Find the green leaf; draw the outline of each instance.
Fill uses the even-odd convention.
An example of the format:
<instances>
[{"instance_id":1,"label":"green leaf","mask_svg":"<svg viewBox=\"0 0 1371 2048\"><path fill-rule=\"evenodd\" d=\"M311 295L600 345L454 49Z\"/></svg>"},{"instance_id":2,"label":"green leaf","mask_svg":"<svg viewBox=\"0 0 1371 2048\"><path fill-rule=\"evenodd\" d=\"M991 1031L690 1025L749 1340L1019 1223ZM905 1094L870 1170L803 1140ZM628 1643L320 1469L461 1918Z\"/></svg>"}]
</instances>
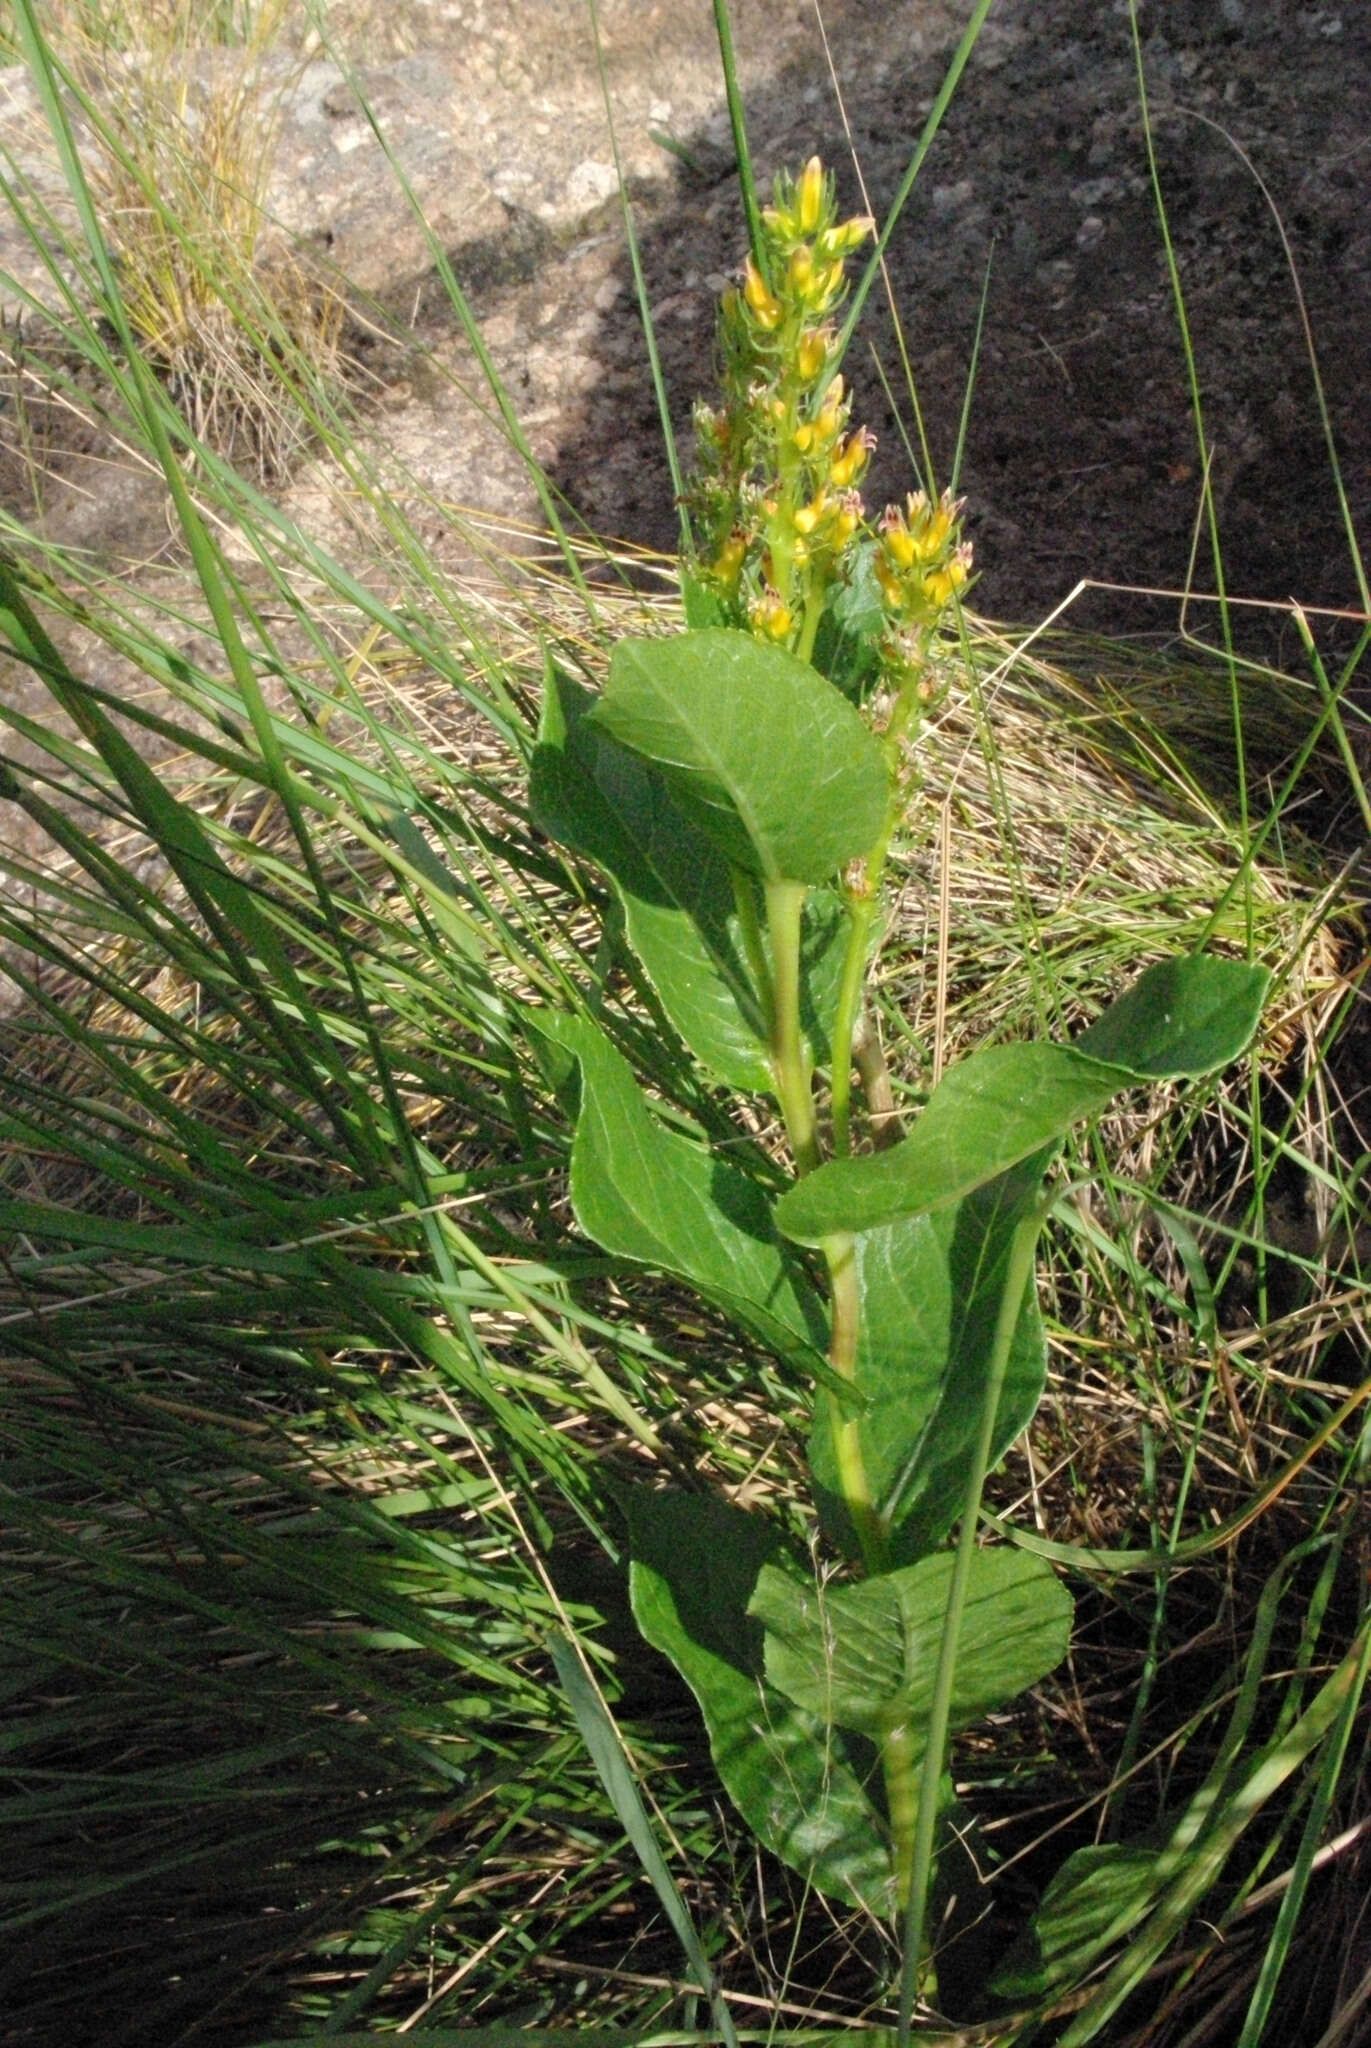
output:
<instances>
[{"instance_id":1,"label":"green leaf","mask_svg":"<svg viewBox=\"0 0 1371 2048\"><path fill-rule=\"evenodd\" d=\"M749 1606L763 1572L800 1586L777 1566L785 1551L777 1529L713 1497L636 1491L629 1501L632 1557L630 1593L634 1615L645 1640L668 1656L694 1693L705 1718L712 1755L728 1795L761 1841L827 1895L888 1918L892 1909L892 1870L882 1822L864 1789L857 1752L817 1716L786 1698L765 1681L762 1624L749 1618Z\"/></svg>"},{"instance_id":2,"label":"green leaf","mask_svg":"<svg viewBox=\"0 0 1371 2048\"><path fill-rule=\"evenodd\" d=\"M851 699L859 702L879 669L879 643L887 620L883 594L874 570L878 549L872 540L858 543L847 578L832 591L816 636L813 665Z\"/></svg>"},{"instance_id":3,"label":"green leaf","mask_svg":"<svg viewBox=\"0 0 1371 2048\"><path fill-rule=\"evenodd\" d=\"M684 569L682 576L682 593L683 609L688 627L697 629L722 627L728 623L728 611L719 593L701 578Z\"/></svg>"},{"instance_id":4,"label":"green leaf","mask_svg":"<svg viewBox=\"0 0 1371 2048\"><path fill-rule=\"evenodd\" d=\"M783 1695L821 1720L879 1740L892 1725L907 1724L920 1748L930 1709L956 1556L944 1553L858 1584L828 1587L764 1564L748 1612L765 1627L765 1676ZM1041 1679L1063 1659L1069 1646L1074 1603L1044 1560L1010 1547L974 1552L954 1680L950 1727L970 1726Z\"/></svg>"},{"instance_id":5,"label":"green leaf","mask_svg":"<svg viewBox=\"0 0 1371 2048\"><path fill-rule=\"evenodd\" d=\"M823 1307L790 1250L776 1233L767 1196L754 1180L681 1134L667 1129L649 1108L627 1062L591 1020L546 1009L531 1020L537 1030L573 1056L581 1068L581 1098L571 1156L571 1201L580 1227L604 1249L682 1278L758 1333L773 1348L823 1375L827 1325Z\"/></svg>"},{"instance_id":6,"label":"green leaf","mask_svg":"<svg viewBox=\"0 0 1371 2048\"><path fill-rule=\"evenodd\" d=\"M857 1423L868 1482L891 1533L895 1561L911 1560L935 1548L956 1519L965 1497L967 1468L977 1437L1012 1239L1021 1220L1037 1202L1048 1155L1042 1152L952 1206L862 1233L855 1241L862 1316L853 1384L863 1404ZM1046 1350L1038 1304L1030 1290L1015 1327L997 1417L990 1464L997 1463L1037 1410L1045 1379ZM808 1450L821 1517L832 1535L857 1555L857 1539L843 1504L828 1402L819 1402Z\"/></svg>"},{"instance_id":7,"label":"green leaf","mask_svg":"<svg viewBox=\"0 0 1371 2048\"><path fill-rule=\"evenodd\" d=\"M1161 1828L1139 1841L1085 1846L1068 1857L1050 1881L1029 1929L1015 1944L992 1980L995 1995L1011 1999L1040 1997L1059 1984L1078 1981L1112 1943L1126 1936L1150 1911L1174 1872L1168 1865L1158 1866L1167 1833Z\"/></svg>"},{"instance_id":8,"label":"green leaf","mask_svg":"<svg viewBox=\"0 0 1371 2048\"><path fill-rule=\"evenodd\" d=\"M745 633L712 628L661 640L623 640L614 649L607 688L589 721L659 766L673 791L730 860L773 881L822 882L871 846L884 824L890 794L889 775L881 747L855 709L830 682L785 650L761 644Z\"/></svg>"},{"instance_id":9,"label":"green leaf","mask_svg":"<svg viewBox=\"0 0 1371 2048\"><path fill-rule=\"evenodd\" d=\"M1077 1050L1145 1079L1172 1079L1202 1076L1226 1066L1247 1046L1257 1028L1272 978L1264 968L1196 954L1171 958L1152 966L1075 1041Z\"/></svg>"},{"instance_id":10,"label":"green leaf","mask_svg":"<svg viewBox=\"0 0 1371 2048\"><path fill-rule=\"evenodd\" d=\"M681 812L656 771L589 723L587 715L598 699L554 667L547 678L531 778L532 813L543 830L604 867L624 911L626 934L668 1017L688 1048L713 1077L737 1089L771 1092L773 1081L763 1008L747 967L729 865L714 843ZM805 904L802 940L802 1022L817 1062L826 1060L848 923L846 911L830 892L814 892Z\"/></svg>"},{"instance_id":11,"label":"green leaf","mask_svg":"<svg viewBox=\"0 0 1371 2048\"><path fill-rule=\"evenodd\" d=\"M954 1067L937 1088L908 1138L885 1154L828 1162L786 1193L777 1207L777 1221L786 1234L805 1243L839 1231L863 1231L941 1207L1062 1138L1073 1123L1104 1108L1117 1092L1147 1080L1203 1074L1229 1062L1248 1044L1270 981L1264 969L1195 956L1154 966L1072 1047L1037 1044L1005 1045L974 1054Z\"/></svg>"}]
</instances>

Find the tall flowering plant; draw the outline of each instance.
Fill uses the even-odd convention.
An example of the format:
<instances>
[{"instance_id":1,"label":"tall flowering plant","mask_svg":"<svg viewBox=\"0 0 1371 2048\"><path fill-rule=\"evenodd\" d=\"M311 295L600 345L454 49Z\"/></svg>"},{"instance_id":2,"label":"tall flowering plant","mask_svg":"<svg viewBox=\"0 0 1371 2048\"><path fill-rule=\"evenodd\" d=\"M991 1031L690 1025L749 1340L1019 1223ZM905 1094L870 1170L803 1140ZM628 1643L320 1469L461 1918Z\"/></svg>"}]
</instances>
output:
<instances>
[{"instance_id":1,"label":"tall flowering plant","mask_svg":"<svg viewBox=\"0 0 1371 2048\"><path fill-rule=\"evenodd\" d=\"M700 463L687 500L701 544L697 574L718 601L719 617L812 660L825 614L844 618L843 599L873 574L885 607L879 631L870 636L881 680L895 692L928 687L927 642L949 602L968 585L972 553L960 536L959 508L948 493L934 503L919 491L901 508L889 505L873 531L859 489L876 443L868 427L851 427L851 399L839 367L835 315L847 295L847 262L873 231L868 217L837 222L832 181L813 157L796 180L780 176L773 205L761 214L766 275L750 255L739 284L725 294L718 319L722 402L694 409Z\"/></svg>"},{"instance_id":2,"label":"tall flowering plant","mask_svg":"<svg viewBox=\"0 0 1371 2048\"><path fill-rule=\"evenodd\" d=\"M540 824L600 869L619 905L619 929L666 1022L712 1082L776 1108L784 1135L771 1150L711 1149L664 1118L598 1020L544 1011L534 1021L541 1056L575 1116L570 1195L580 1228L613 1255L694 1288L812 1389L808 1455L821 1576L781 1524L709 1494L640 1487L629 1500L632 1608L644 1636L673 1661L698 1698L722 1782L760 1840L829 1896L903 1924L909 1983L926 1961L929 1900L949 1830L948 1740L1050 1672L1067 1651L1073 1604L1052 1566L1030 1548L978 1543L978 1510L985 1476L1031 1419L1045 1384L1045 1347L1032 1276L1053 1166L1067 1131L1123 1090L1215 1070L1237 1056L1254 1031L1268 979L1260 969L1199 956L1153 966L1074 1042L991 1045L949 1070L906 1133L894 1119L863 1015L887 855L914 791L910 754L921 713L955 674L955 612L972 573L955 500L917 492L870 522L860 493L873 438L851 422L834 318L869 220L837 221L832 184L816 158L777 184L760 243L719 313L720 403L696 411L700 463L688 495L698 551L687 567L687 632L618 644L600 694L551 667L531 785Z\"/></svg>"}]
</instances>

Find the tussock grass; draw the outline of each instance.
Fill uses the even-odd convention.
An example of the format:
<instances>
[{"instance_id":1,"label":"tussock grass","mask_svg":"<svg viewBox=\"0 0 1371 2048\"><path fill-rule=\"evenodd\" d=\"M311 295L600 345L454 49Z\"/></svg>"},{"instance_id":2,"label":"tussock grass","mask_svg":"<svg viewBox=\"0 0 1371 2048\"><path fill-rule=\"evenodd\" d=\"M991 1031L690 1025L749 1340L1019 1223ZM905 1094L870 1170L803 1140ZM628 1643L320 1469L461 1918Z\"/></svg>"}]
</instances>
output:
<instances>
[{"instance_id":1,"label":"tussock grass","mask_svg":"<svg viewBox=\"0 0 1371 2048\"><path fill-rule=\"evenodd\" d=\"M330 280L273 228L265 204L282 113L308 51L292 55L284 38L296 15L288 0L169 5L166 0L120 0L118 7L63 7L46 26L54 70L79 110L78 147L132 337L159 371L196 437L262 479L281 474L309 437L299 384L327 389L348 382L343 305ZM53 244L55 222L29 168L50 155L51 144L40 123L10 139L7 172L10 204L28 218L36 237ZM35 339L48 329L47 306L33 306L27 367L35 401L64 389L61 359L43 379ZM89 305L98 300L98 283L79 251L67 240L65 252ZM89 401L80 410L93 425Z\"/></svg>"}]
</instances>

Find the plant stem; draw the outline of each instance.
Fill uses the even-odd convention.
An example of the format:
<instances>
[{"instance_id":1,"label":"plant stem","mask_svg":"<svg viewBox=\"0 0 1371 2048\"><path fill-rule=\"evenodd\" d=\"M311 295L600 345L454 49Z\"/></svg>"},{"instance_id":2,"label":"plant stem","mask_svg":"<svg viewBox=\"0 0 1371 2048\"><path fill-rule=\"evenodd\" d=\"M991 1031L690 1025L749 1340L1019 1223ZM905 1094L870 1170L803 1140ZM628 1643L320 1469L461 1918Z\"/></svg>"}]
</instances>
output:
<instances>
[{"instance_id":1,"label":"plant stem","mask_svg":"<svg viewBox=\"0 0 1371 2048\"><path fill-rule=\"evenodd\" d=\"M890 1567L887 1529L874 1504L862 1450L858 1417L831 1387L826 1392L835 1457L843 1500L858 1538L866 1571L876 1576ZM829 1361L836 1376L855 1387L857 1348L860 1324L860 1299L855 1240L851 1234L841 1233L823 1239L822 1247L830 1278L832 1321Z\"/></svg>"},{"instance_id":2,"label":"plant stem","mask_svg":"<svg viewBox=\"0 0 1371 2048\"><path fill-rule=\"evenodd\" d=\"M760 999L768 1037L774 1035L774 995L770 968L764 948L752 877L747 871L730 862L730 877L744 953Z\"/></svg>"},{"instance_id":3,"label":"plant stem","mask_svg":"<svg viewBox=\"0 0 1371 2048\"><path fill-rule=\"evenodd\" d=\"M802 1177L820 1163L811 1069L800 1029L800 958L801 916L806 891L805 884L783 880L766 884L765 889L773 968L772 985L771 1052L776 1088L798 1175Z\"/></svg>"},{"instance_id":4,"label":"plant stem","mask_svg":"<svg viewBox=\"0 0 1371 2048\"><path fill-rule=\"evenodd\" d=\"M1033 1271L1035 1248L1046 1210L1040 1202L1019 1222L1011 1243L983 1400L979 1433L969 1474L929 1716L910 1869L899 2007L898 2048L908 2048L925 1928L926 1910L934 1859L939 1793L950 1725L952 1697L961 1626L977 1534L979 1504L994 1441L995 1425L1014 1332Z\"/></svg>"},{"instance_id":5,"label":"plant stem","mask_svg":"<svg viewBox=\"0 0 1371 2048\"><path fill-rule=\"evenodd\" d=\"M891 780L891 797L881 832L862 861L862 883L848 895L850 929L843 964L838 1005L832 1037L831 1107L835 1155L844 1157L851 1152L850 1106L854 1040L864 992L869 944L893 836L904 806L899 789L902 742L919 707L916 675L906 682L894 704L883 738Z\"/></svg>"},{"instance_id":6,"label":"plant stem","mask_svg":"<svg viewBox=\"0 0 1371 2048\"><path fill-rule=\"evenodd\" d=\"M835 1156L847 1156L851 1150L851 1079L854 1038L864 992L869 938L879 899L872 884L872 867L868 858L865 894L849 898L850 926L833 1033L831 1081L831 1112Z\"/></svg>"},{"instance_id":7,"label":"plant stem","mask_svg":"<svg viewBox=\"0 0 1371 2048\"><path fill-rule=\"evenodd\" d=\"M908 1722L901 1722L887 1729L882 1737L881 1754L892 1843L892 1859L896 1876L896 1910L906 1910L909 1902L908 1882L913 1863L918 1807L917 1756Z\"/></svg>"},{"instance_id":8,"label":"plant stem","mask_svg":"<svg viewBox=\"0 0 1371 2048\"><path fill-rule=\"evenodd\" d=\"M811 661L823 610L828 579L827 566L819 562L812 568L804 601L803 624L794 650L801 660Z\"/></svg>"},{"instance_id":9,"label":"plant stem","mask_svg":"<svg viewBox=\"0 0 1371 2048\"><path fill-rule=\"evenodd\" d=\"M819 1154L810 1065L800 1030L799 981L801 919L805 890L803 884L782 881L765 885L773 968L772 1057L776 1086L798 1173L801 1177L819 1163ZM889 1566L886 1530L876 1510L865 1471L857 1418L831 1388L827 1393L840 1488L869 1573L878 1573ZM829 1359L835 1374L851 1385L855 1383L861 1305L854 1237L844 1232L824 1239L822 1248L829 1272L832 1309Z\"/></svg>"}]
</instances>

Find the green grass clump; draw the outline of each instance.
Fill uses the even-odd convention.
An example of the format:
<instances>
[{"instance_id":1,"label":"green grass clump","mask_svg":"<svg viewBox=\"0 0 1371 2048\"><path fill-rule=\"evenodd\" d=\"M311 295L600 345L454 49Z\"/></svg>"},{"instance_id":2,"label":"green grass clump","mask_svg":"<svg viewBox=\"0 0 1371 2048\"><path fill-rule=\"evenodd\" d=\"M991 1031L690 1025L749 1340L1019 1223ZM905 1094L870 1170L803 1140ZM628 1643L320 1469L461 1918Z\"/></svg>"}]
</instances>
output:
<instances>
[{"instance_id":1,"label":"green grass clump","mask_svg":"<svg viewBox=\"0 0 1371 2048\"><path fill-rule=\"evenodd\" d=\"M680 1126L754 1146L655 1023L593 879L532 827L526 777L547 662L598 684L616 638L680 623L671 564L644 597L599 542L571 543L540 475L552 535L541 554L474 523L464 535L481 584L443 571L312 348L256 276L253 225L207 252L185 190L107 127L114 171L81 173L49 62L102 109L62 38L17 0L73 189L76 271L55 264L59 348L170 498L176 546L160 573L121 588L88 559L0 519L2 1061L0 1065L0 1495L4 2013L14 2042L172 2042L477 2029L621 2029L633 2041L715 2039L709 2007L651 1887L558 1673L574 1640L601 1688L665 1864L740 2033L757 2040L883 2038L892 1958L883 1930L841 1918L743 1842L719 1798L691 1705L626 1626L620 1482L654 1472L760 1504L801 1532L798 1377L670 1288L624 1270L573 1234L565 1194L570 1109L537 1060L527 1023L549 1005L598 1016ZM1141 1984L1102 2040L1316 2040L1359 1996L1323 1967L1358 1916L1364 1670L1308 1753L1254 1788L1240 1765L1298 1727L1364 1623L1358 1499L1366 1458L1366 1146L1348 1076L1365 966L1363 885L1298 830L1308 779L1355 774L1344 675L1286 679L1276 720L1232 665L1200 669L1229 754L1218 774L1177 736L1171 672L1093 647L1053 660L968 615L953 685L923 738L921 800L896 855L895 929L877 1002L897 1106L914 1111L946 1061L985 1039L1075 1028L1146 959L1208 944L1271 966L1279 992L1247 1071L1188 1112L1156 1099L1081 1148L1075 1222L1057 1224L1044 1289L1055 1377L1036 1432L1006 1464L995 1511L1099 1553L1068 1674L955 1758L989 1820L978 1917L1042 1889L1067 1848L1177 1828L1207 1786L1233 1839L1150 1917L1121 1925L1109 1963ZM126 212L159 191L148 274L208 280L231 339L271 367L273 398L347 477L369 552L343 564L285 518L143 314ZM977 2040L1026 2040L1048 2007L1084 2040L1095 1989L1075 1982L984 2025Z\"/></svg>"},{"instance_id":2,"label":"green grass clump","mask_svg":"<svg viewBox=\"0 0 1371 2048\"><path fill-rule=\"evenodd\" d=\"M66 250L89 300L99 295L102 259L115 265L120 303L132 339L161 376L195 437L261 479L280 475L308 438L308 392L329 391L346 379L343 302L319 265L309 266L273 227L267 208L268 187L283 114L305 58L289 49L286 33L298 24L288 0L252 0L252 5L125 0L117 7L66 6L44 23L52 81L73 97L81 112L76 164L95 212L102 244L95 265L68 241ZM16 138L5 168L10 205L48 256L63 239L29 173L53 148L51 137L35 130ZM47 306L27 308L30 327L45 335ZM10 35L13 56L23 55L22 22L18 11ZM32 351L31 382L42 354Z\"/></svg>"}]
</instances>

